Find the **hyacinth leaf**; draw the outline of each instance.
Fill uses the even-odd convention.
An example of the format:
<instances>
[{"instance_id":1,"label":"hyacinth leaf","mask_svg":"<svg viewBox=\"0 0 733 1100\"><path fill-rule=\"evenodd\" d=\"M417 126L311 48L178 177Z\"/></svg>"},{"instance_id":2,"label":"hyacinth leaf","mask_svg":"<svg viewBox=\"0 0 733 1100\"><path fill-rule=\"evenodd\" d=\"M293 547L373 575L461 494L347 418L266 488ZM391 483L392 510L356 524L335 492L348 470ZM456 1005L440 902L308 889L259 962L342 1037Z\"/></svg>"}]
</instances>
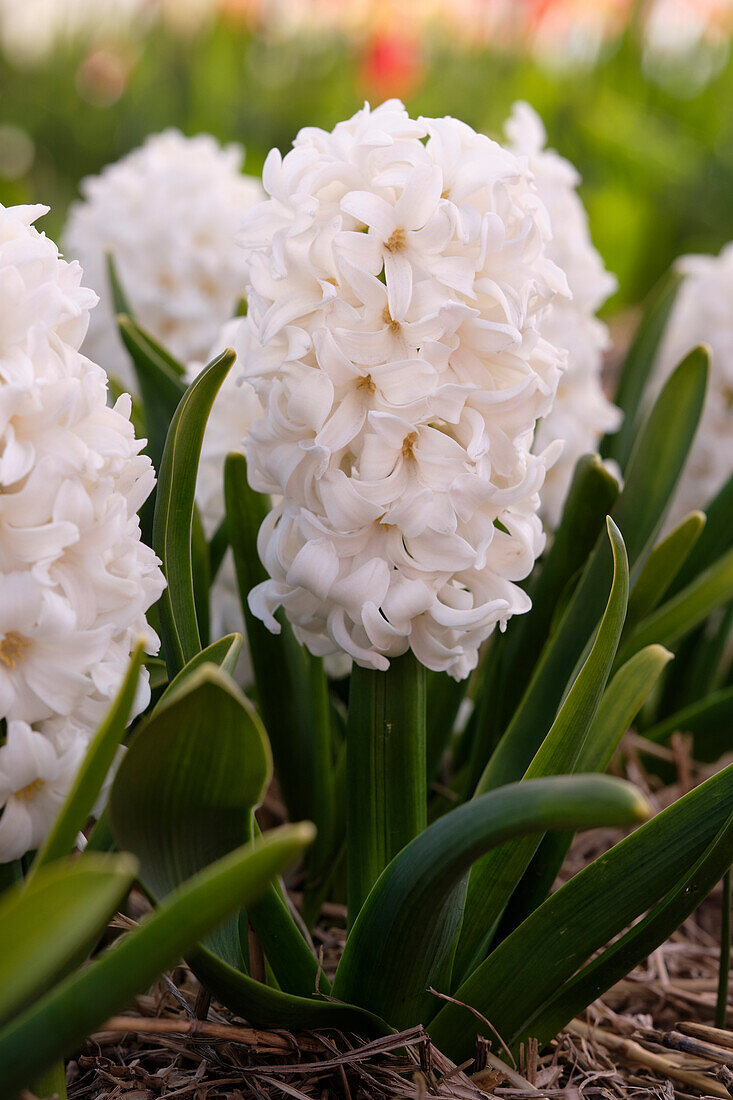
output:
<instances>
[{"instance_id":1,"label":"hyacinth leaf","mask_svg":"<svg viewBox=\"0 0 733 1100\"><path fill-rule=\"evenodd\" d=\"M604 528L606 515L610 512L619 494L619 485L603 465L597 455L586 455L577 462L559 526L550 549L537 573L532 575L528 590L532 603L531 613L512 619L504 636L494 637L487 664L500 666L495 671L491 666L478 691L468 787L469 791L474 790L499 735L505 727L520 699L551 630L554 616L563 597L568 594Z\"/></svg>"},{"instance_id":2,"label":"hyacinth leaf","mask_svg":"<svg viewBox=\"0 0 733 1100\"><path fill-rule=\"evenodd\" d=\"M134 853L140 861L140 880L153 897L160 900L197 871L252 838L252 811L261 801L271 774L270 748L259 717L234 683L213 665L202 665L187 677L139 731L118 771L110 801L111 826L119 847ZM281 983L309 994L314 990L318 965L275 887L269 887L247 914ZM209 947L236 968L243 963L238 920L233 920L216 932Z\"/></svg>"},{"instance_id":3,"label":"hyacinth leaf","mask_svg":"<svg viewBox=\"0 0 733 1100\"><path fill-rule=\"evenodd\" d=\"M725 553L733 543L733 474L705 508L706 524L700 536L673 582L667 594L669 598L674 596Z\"/></svg>"},{"instance_id":4,"label":"hyacinth leaf","mask_svg":"<svg viewBox=\"0 0 733 1100\"><path fill-rule=\"evenodd\" d=\"M617 649L626 613L629 585L628 566L623 538L610 517L607 524L614 565L613 578L606 608L591 650L545 738L540 745L523 778L527 780L546 776L570 773L578 769L582 751L602 697ZM456 952L454 973L459 978L468 973L482 955L493 930L512 894L528 867L541 841L541 837L531 836L516 841L486 855L474 865L470 876L461 930ZM478 796L495 787L488 767L476 790Z\"/></svg>"},{"instance_id":5,"label":"hyacinth leaf","mask_svg":"<svg viewBox=\"0 0 733 1100\"><path fill-rule=\"evenodd\" d=\"M676 731L691 733L694 737L694 759L705 762L717 760L733 746L733 684L713 692L644 731L644 738L655 744L665 743Z\"/></svg>"},{"instance_id":6,"label":"hyacinth leaf","mask_svg":"<svg viewBox=\"0 0 733 1100\"><path fill-rule=\"evenodd\" d=\"M186 387L184 382L146 332L127 315L122 313L117 315L117 324L122 341L132 360L140 391L145 415L145 427L148 438L147 450L157 470L160 464L169 425Z\"/></svg>"},{"instance_id":7,"label":"hyacinth leaf","mask_svg":"<svg viewBox=\"0 0 733 1100\"><path fill-rule=\"evenodd\" d=\"M133 312L119 276L114 258L111 253L106 253L105 259L108 282L113 306L116 314L123 314L133 317Z\"/></svg>"},{"instance_id":8,"label":"hyacinth leaf","mask_svg":"<svg viewBox=\"0 0 733 1100\"><path fill-rule=\"evenodd\" d=\"M614 459L624 471L634 445L639 426L638 422L644 391L652 370L659 346L681 282L681 276L672 269L660 281L651 294L623 365L614 402L624 412L624 419L618 431L605 437L601 444L602 457Z\"/></svg>"},{"instance_id":9,"label":"hyacinth leaf","mask_svg":"<svg viewBox=\"0 0 733 1100\"><path fill-rule=\"evenodd\" d=\"M124 680L113 703L93 739L48 835L35 857L26 881L31 881L41 867L68 855L74 847L78 835L86 824L99 797L100 792L114 762L118 747L123 738L136 692L144 653L144 641L140 641L134 651Z\"/></svg>"},{"instance_id":10,"label":"hyacinth leaf","mask_svg":"<svg viewBox=\"0 0 733 1100\"><path fill-rule=\"evenodd\" d=\"M355 666L351 673L347 733L347 819L348 859L347 866L349 923L353 922L377 879L394 856L425 829L427 822L427 802L425 736L425 668L410 651L392 660L386 672Z\"/></svg>"},{"instance_id":11,"label":"hyacinth leaf","mask_svg":"<svg viewBox=\"0 0 733 1100\"><path fill-rule=\"evenodd\" d=\"M635 627L624 642L618 657L619 664L626 660L642 647L653 642L672 646L707 618L711 612L733 599L733 548L702 573L685 588L660 606Z\"/></svg>"},{"instance_id":12,"label":"hyacinth leaf","mask_svg":"<svg viewBox=\"0 0 733 1100\"><path fill-rule=\"evenodd\" d=\"M605 772L623 736L627 731L673 655L661 646L652 645L635 654L613 677L604 693L575 767L578 773ZM496 940L501 940L541 904L548 895L561 868L573 837L572 833L555 832L545 837L528 869L511 898L498 930Z\"/></svg>"},{"instance_id":13,"label":"hyacinth leaf","mask_svg":"<svg viewBox=\"0 0 733 1100\"><path fill-rule=\"evenodd\" d=\"M611 514L623 535L632 572L638 573L663 520L692 443L702 409L707 378L708 353L700 347L685 358L668 379L640 432L625 474L625 483ZM543 650L524 695L488 766L492 785L498 786L521 778L554 718L568 683L600 619L612 571L612 557L608 540L604 537L597 542L563 616Z\"/></svg>"},{"instance_id":14,"label":"hyacinth leaf","mask_svg":"<svg viewBox=\"0 0 733 1100\"><path fill-rule=\"evenodd\" d=\"M217 393L234 361L234 353L228 348L204 369L184 393L169 428L159 473L153 528L153 546L161 561L168 585L159 602L160 631L170 679L201 650L194 592L192 546L192 534L196 479L206 422Z\"/></svg>"},{"instance_id":15,"label":"hyacinth leaf","mask_svg":"<svg viewBox=\"0 0 733 1100\"><path fill-rule=\"evenodd\" d=\"M678 885L733 813L733 764L690 792L589 865L551 896L488 956L455 992L455 999L489 1017L495 1030L512 1046L541 1006L599 950ZM428 1029L435 1044L457 1062L472 1055L476 1027L481 1032L484 1027L464 1008L450 1003L441 1009ZM543 966L527 969L526 960L541 957Z\"/></svg>"},{"instance_id":16,"label":"hyacinth leaf","mask_svg":"<svg viewBox=\"0 0 733 1100\"><path fill-rule=\"evenodd\" d=\"M711 891L733 862L733 815L731 815L692 868L657 906L623 936L598 956L568 982L523 1026L521 1034L515 1037L515 1044L529 1037L537 1038L541 1047L554 1036L576 1015L620 980L677 930Z\"/></svg>"},{"instance_id":17,"label":"hyacinth leaf","mask_svg":"<svg viewBox=\"0 0 733 1100\"><path fill-rule=\"evenodd\" d=\"M209 645L187 663L176 676L167 686L156 705L156 710L165 702L169 702L172 696L188 682L192 674L206 664L215 665L231 677L234 673L241 650L243 639L241 634L233 633L221 638Z\"/></svg>"},{"instance_id":18,"label":"hyacinth leaf","mask_svg":"<svg viewBox=\"0 0 733 1100\"><path fill-rule=\"evenodd\" d=\"M334 982L333 995L358 1003L381 1016L398 1030L427 1019L436 1003L427 989L445 984L450 967L452 948L461 920L464 890L460 884L473 862L486 851L516 837L551 829L582 828L603 824L628 824L645 820L650 810L642 795L628 783L602 776L561 776L515 783L472 800L443 816L405 847L382 873L352 927Z\"/></svg>"},{"instance_id":19,"label":"hyacinth leaf","mask_svg":"<svg viewBox=\"0 0 733 1100\"><path fill-rule=\"evenodd\" d=\"M330 718L327 685L321 662L311 658L296 641L283 615L279 612L280 634L273 634L251 612L247 598L252 587L268 578L257 552L257 532L270 508L269 500L250 488L247 478L246 458L238 453L232 453L226 458L224 474L227 526L233 555L257 690L258 707L271 740L277 774L291 818L307 817L316 823L318 835L311 858L314 872L319 870L331 852L334 794Z\"/></svg>"},{"instance_id":20,"label":"hyacinth leaf","mask_svg":"<svg viewBox=\"0 0 733 1100\"><path fill-rule=\"evenodd\" d=\"M201 645L205 647L209 644L209 594L211 583L211 574L209 548L199 513L198 508L194 506L191 531L191 555L193 575L195 611Z\"/></svg>"},{"instance_id":21,"label":"hyacinth leaf","mask_svg":"<svg viewBox=\"0 0 733 1100\"><path fill-rule=\"evenodd\" d=\"M194 973L212 994L232 1011L248 1020L256 1027L291 1028L295 1029L338 1028L369 1036L379 1036L389 1033L390 1028L381 1018L355 1005L343 1003L331 997L317 996L307 997L286 993L256 981L219 958L206 948L200 948L188 956L188 962Z\"/></svg>"},{"instance_id":22,"label":"hyacinth leaf","mask_svg":"<svg viewBox=\"0 0 733 1100\"><path fill-rule=\"evenodd\" d=\"M85 967L63 981L0 1032L0 1064L3 1070L0 1095L10 1097L76 1046L113 1014L124 1009L136 995L143 992L160 974L239 908L252 905L271 881L293 864L312 840L315 832L309 822L275 829L264 838L236 850L186 881L135 928Z\"/></svg>"},{"instance_id":23,"label":"hyacinth leaf","mask_svg":"<svg viewBox=\"0 0 733 1100\"><path fill-rule=\"evenodd\" d=\"M0 902L0 990L0 1025L6 1024L74 967L81 963L132 886L137 868L137 862L130 856L92 855L73 864L62 860L43 867L30 882L17 884L4 893Z\"/></svg>"},{"instance_id":24,"label":"hyacinth leaf","mask_svg":"<svg viewBox=\"0 0 733 1100\"><path fill-rule=\"evenodd\" d=\"M706 519L704 512L694 511L687 516L675 529L652 550L641 571L630 595L626 626L626 632L652 612L662 599L691 552L705 525Z\"/></svg>"},{"instance_id":25,"label":"hyacinth leaf","mask_svg":"<svg viewBox=\"0 0 733 1100\"><path fill-rule=\"evenodd\" d=\"M461 704L465 698L469 680L456 681L446 673L432 672L427 675L426 732L426 775L428 784L434 779L444 752L449 742Z\"/></svg>"}]
</instances>

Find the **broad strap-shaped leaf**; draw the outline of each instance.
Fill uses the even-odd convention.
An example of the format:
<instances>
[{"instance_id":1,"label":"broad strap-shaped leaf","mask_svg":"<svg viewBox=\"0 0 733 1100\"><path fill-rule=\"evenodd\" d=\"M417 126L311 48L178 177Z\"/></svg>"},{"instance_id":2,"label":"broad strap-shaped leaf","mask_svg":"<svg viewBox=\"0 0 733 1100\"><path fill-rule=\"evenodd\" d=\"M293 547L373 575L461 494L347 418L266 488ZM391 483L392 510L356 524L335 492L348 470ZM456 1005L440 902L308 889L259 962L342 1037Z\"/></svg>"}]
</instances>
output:
<instances>
[{"instance_id":1,"label":"broad strap-shaped leaf","mask_svg":"<svg viewBox=\"0 0 733 1100\"><path fill-rule=\"evenodd\" d=\"M153 528L153 546L161 560L168 585L159 602L161 636L170 679L201 650L194 593L192 549L191 543L197 471L206 423L215 397L235 358L234 353L229 348L208 365L187 389L181 399L169 428L159 473Z\"/></svg>"},{"instance_id":2,"label":"broad strap-shaped leaf","mask_svg":"<svg viewBox=\"0 0 733 1100\"><path fill-rule=\"evenodd\" d=\"M732 475L711 501L705 505L706 524L690 553L673 582L667 594L668 598L675 595L724 554L733 543L733 475Z\"/></svg>"},{"instance_id":3,"label":"broad strap-shaped leaf","mask_svg":"<svg viewBox=\"0 0 733 1100\"><path fill-rule=\"evenodd\" d=\"M351 930L334 983L334 995L359 1004L385 1018L396 1030L426 1021L436 1003L427 988L445 983L452 949L461 918L463 889L458 889L468 869L479 856L513 838L550 829L583 828L602 824L629 824L646 819L650 808L640 793L629 784L603 776L562 777L529 780L492 791L444 815L403 849L380 876Z\"/></svg>"},{"instance_id":4,"label":"broad strap-shaped leaf","mask_svg":"<svg viewBox=\"0 0 733 1100\"><path fill-rule=\"evenodd\" d=\"M638 431L640 411L643 407L643 397L666 325L681 282L681 276L674 270L670 270L660 281L651 293L635 335L623 365L614 402L624 412L624 419L618 431L604 437L601 444L601 453L604 458L612 458L624 470L631 454Z\"/></svg>"},{"instance_id":5,"label":"broad strap-shaped leaf","mask_svg":"<svg viewBox=\"0 0 733 1100\"><path fill-rule=\"evenodd\" d=\"M94 854L74 863L60 861L44 866L29 883L19 883L7 890L0 900L0 1025L6 1024L84 959L127 894L135 878L137 863L131 856L108 856Z\"/></svg>"},{"instance_id":6,"label":"broad strap-shaped leaf","mask_svg":"<svg viewBox=\"0 0 733 1100\"><path fill-rule=\"evenodd\" d=\"M706 518L703 512L693 511L664 539L652 550L640 573L631 593L625 629L627 631L655 610L690 554L705 525Z\"/></svg>"},{"instance_id":7,"label":"broad strap-shaped leaf","mask_svg":"<svg viewBox=\"0 0 733 1100\"><path fill-rule=\"evenodd\" d=\"M206 664L215 665L228 675L233 676L241 650L243 639L241 634L233 633L221 638L209 645L187 663L166 687L156 705L156 709L170 701L171 697L186 684L194 672Z\"/></svg>"},{"instance_id":8,"label":"broad strap-shaped leaf","mask_svg":"<svg viewBox=\"0 0 733 1100\"><path fill-rule=\"evenodd\" d=\"M69 1052L113 1014L124 1009L136 994L141 993L165 970L232 913L255 902L273 879L293 864L313 838L314 830L309 823L273 829L266 837L231 853L195 876L168 897L132 931L122 936L113 946L47 994L0 1032L0 1065L2 1069L1 1095L10 1097Z\"/></svg>"},{"instance_id":9,"label":"broad strap-shaped leaf","mask_svg":"<svg viewBox=\"0 0 733 1100\"><path fill-rule=\"evenodd\" d=\"M140 881L156 899L162 899L197 871L251 839L253 810L261 801L272 771L269 746L260 718L233 682L214 665L203 665L186 678L136 734L115 778L110 803L111 822L118 846L134 853L140 861ZM282 985L307 993L314 991L318 964L274 886L269 888L247 914ZM234 967L241 966L243 954L237 919L219 929L209 947Z\"/></svg>"},{"instance_id":10,"label":"broad strap-shaped leaf","mask_svg":"<svg viewBox=\"0 0 733 1100\"><path fill-rule=\"evenodd\" d=\"M644 738L657 744L666 742L676 731L693 733L695 741L695 759L705 761L713 761L718 759L733 747L733 684L708 695L644 731Z\"/></svg>"},{"instance_id":11,"label":"broad strap-shaped leaf","mask_svg":"<svg viewBox=\"0 0 733 1100\"><path fill-rule=\"evenodd\" d=\"M686 587L651 613L632 630L619 651L618 662L622 663L644 646L653 643L672 646L708 617L711 612L733 600L733 548L699 575Z\"/></svg>"},{"instance_id":12,"label":"broad strap-shaped leaf","mask_svg":"<svg viewBox=\"0 0 733 1100\"><path fill-rule=\"evenodd\" d=\"M626 471L624 487L611 513L623 535L633 576L639 571L665 515L691 445L701 413L707 378L708 353L702 347L693 351L669 377L640 433ZM494 786L521 779L555 715L568 683L601 616L612 573L612 556L607 538L601 538L594 549L563 616L544 649L522 699L489 765Z\"/></svg>"},{"instance_id":13,"label":"broad strap-shaped leaf","mask_svg":"<svg viewBox=\"0 0 733 1100\"><path fill-rule=\"evenodd\" d=\"M525 774L524 779L574 772L577 768L580 756L607 682L623 627L628 597L629 583L628 566L623 538L610 517L607 524L614 565L613 578L606 608L592 648L548 733L537 750ZM540 843L540 838L532 836L517 841L487 855L476 864L470 876L462 927L455 958L455 974L457 979L468 973L482 955L495 926ZM497 787L489 764L477 788L477 795Z\"/></svg>"},{"instance_id":14,"label":"broad strap-shaped leaf","mask_svg":"<svg viewBox=\"0 0 733 1100\"><path fill-rule=\"evenodd\" d=\"M553 894L485 959L455 993L456 999L484 1014L507 1042L511 1043L540 1007L596 952L674 888L696 862L733 812L733 764L702 784L589 865ZM472 1054L476 1029L483 1029L465 1008L450 1004L442 1008L428 1029L436 1046L458 1061ZM527 959L541 958L542 966L527 967Z\"/></svg>"},{"instance_id":15,"label":"broad strap-shaped leaf","mask_svg":"<svg viewBox=\"0 0 733 1100\"><path fill-rule=\"evenodd\" d=\"M536 566L528 585L533 607L528 614L514 617L503 635L494 633L482 671L482 675L476 695L468 786L469 793L474 790L499 736L506 727L520 699L549 635L559 603L578 577L604 528L606 515L610 512L619 494L619 485L603 465L597 455L585 455L578 461L566 500L561 521L549 550L542 562Z\"/></svg>"},{"instance_id":16,"label":"broad strap-shaped leaf","mask_svg":"<svg viewBox=\"0 0 733 1100\"><path fill-rule=\"evenodd\" d=\"M106 270L112 303L116 314L124 314L132 316L132 310L128 299L119 277L115 261L112 253L107 253L105 257L105 262Z\"/></svg>"},{"instance_id":17,"label":"broad strap-shaped leaf","mask_svg":"<svg viewBox=\"0 0 733 1100\"><path fill-rule=\"evenodd\" d=\"M254 586L268 577L257 553L257 533L270 507L269 500L253 490L248 484L246 461L243 455L233 452L226 458L224 478L228 535L233 554L257 691L258 707L271 741L276 770L286 804L292 818L306 816L316 824L318 835L311 861L315 872L320 870L330 855L333 843L332 825L334 800L332 746L328 692L321 661L311 657L296 641L284 616L279 612L280 634L272 634L249 609L248 596Z\"/></svg>"},{"instance_id":18,"label":"broad strap-shaped leaf","mask_svg":"<svg viewBox=\"0 0 733 1100\"><path fill-rule=\"evenodd\" d=\"M622 937L593 960L554 995L522 1029L521 1033L514 1038L515 1046L530 1037L537 1038L542 1046L561 1030L570 1020L627 974L679 928L711 891L733 862L733 814L692 868L657 906Z\"/></svg>"},{"instance_id":19,"label":"broad strap-shaped leaf","mask_svg":"<svg viewBox=\"0 0 733 1100\"><path fill-rule=\"evenodd\" d=\"M367 1036L377 1036L389 1033L390 1028L382 1019L358 1006L341 1002L330 996L315 995L315 985L310 997L295 995L263 984L234 968L205 948L200 947L194 953L188 953L187 960L194 973L212 994L232 1011L248 1020L256 1027L305 1029L336 1028Z\"/></svg>"},{"instance_id":20,"label":"broad strap-shaped leaf","mask_svg":"<svg viewBox=\"0 0 733 1100\"><path fill-rule=\"evenodd\" d=\"M605 772L616 749L673 655L661 646L652 645L637 653L614 675L605 691L578 759L576 769L578 773ZM573 838L573 833L554 832L545 838L512 897L497 932L496 942L500 941L542 903L549 894L564 861Z\"/></svg>"},{"instance_id":21,"label":"broad strap-shaped leaf","mask_svg":"<svg viewBox=\"0 0 733 1100\"><path fill-rule=\"evenodd\" d=\"M133 363L143 404L148 440L147 450L157 470L160 464L169 427L178 405L186 389L180 365L174 367L170 358L138 324L125 314L117 314L117 324L120 335Z\"/></svg>"},{"instance_id":22,"label":"broad strap-shaped leaf","mask_svg":"<svg viewBox=\"0 0 733 1100\"><path fill-rule=\"evenodd\" d=\"M48 835L35 857L27 881L31 881L41 867L55 860L68 856L74 847L78 835L87 823L115 759L119 745L123 738L137 688L144 651L142 640L134 651L125 677L116 698L91 743Z\"/></svg>"}]
</instances>

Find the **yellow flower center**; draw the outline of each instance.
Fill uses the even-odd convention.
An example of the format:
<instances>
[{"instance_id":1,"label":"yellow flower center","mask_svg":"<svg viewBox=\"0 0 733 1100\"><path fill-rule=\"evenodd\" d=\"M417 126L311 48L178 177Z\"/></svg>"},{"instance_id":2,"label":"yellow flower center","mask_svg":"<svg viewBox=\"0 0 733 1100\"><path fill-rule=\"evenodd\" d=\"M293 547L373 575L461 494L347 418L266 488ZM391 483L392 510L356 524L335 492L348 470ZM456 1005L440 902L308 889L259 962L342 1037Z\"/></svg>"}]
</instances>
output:
<instances>
[{"instance_id":1,"label":"yellow flower center","mask_svg":"<svg viewBox=\"0 0 733 1100\"><path fill-rule=\"evenodd\" d=\"M15 797L27 802L31 802L35 797L44 787L44 782L41 778L37 778L29 784L15 792Z\"/></svg>"},{"instance_id":2,"label":"yellow flower center","mask_svg":"<svg viewBox=\"0 0 733 1100\"><path fill-rule=\"evenodd\" d=\"M372 379L370 374L368 374L360 378L357 384L357 389L361 390L365 390L372 394L375 392L376 388L375 384Z\"/></svg>"},{"instance_id":3,"label":"yellow flower center","mask_svg":"<svg viewBox=\"0 0 733 1100\"><path fill-rule=\"evenodd\" d=\"M392 253L404 251L406 247L405 229L398 227L394 231L390 237L385 243L386 250Z\"/></svg>"},{"instance_id":4,"label":"yellow flower center","mask_svg":"<svg viewBox=\"0 0 733 1100\"><path fill-rule=\"evenodd\" d=\"M402 454L405 459L410 459L414 458L414 453L413 448L417 438L417 432L411 432L404 438L402 446Z\"/></svg>"},{"instance_id":5,"label":"yellow flower center","mask_svg":"<svg viewBox=\"0 0 733 1100\"><path fill-rule=\"evenodd\" d=\"M0 643L0 661L10 669L14 670L18 661L22 659L24 655L24 651L31 645L31 641L20 634L10 630L4 637Z\"/></svg>"},{"instance_id":6,"label":"yellow flower center","mask_svg":"<svg viewBox=\"0 0 733 1100\"><path fill-rule=\"evenodd\" d=\"M394 334L399 333L401 327L400 322L396 321L392 318L388 307L385 306L382 313L382 318L384 322Z\"/></svg>"}]
</instances>

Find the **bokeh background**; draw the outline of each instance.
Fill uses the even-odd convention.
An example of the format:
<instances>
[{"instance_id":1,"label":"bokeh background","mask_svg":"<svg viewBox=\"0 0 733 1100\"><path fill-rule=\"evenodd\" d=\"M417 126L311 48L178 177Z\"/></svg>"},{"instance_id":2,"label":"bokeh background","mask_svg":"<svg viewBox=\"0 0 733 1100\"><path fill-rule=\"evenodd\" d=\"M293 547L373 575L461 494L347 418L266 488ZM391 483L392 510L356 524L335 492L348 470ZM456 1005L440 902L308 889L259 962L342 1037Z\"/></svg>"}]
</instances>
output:
<instances>
[{"instance_id":1,"label":"bokeh background","mask_svg":"<svg viewBox=\"0 0 733 1100\"><path fill-rule=\"evenodd\" d=\"M363 104L399 95L413 113L452 114L497 137L515 99L528 99L544 118L551 144L578 166L595 241L621 287L605 310L614 314L639 301L677 255L693 251L715 252L733 236L733 62L730 54L733 0L290 0L0 0L0 202L45 202L53 208L43 225L51 235L59 235L80 179L137 146L148 133L173 125L190 134L203 131L247 147L246 171L258 175L269 147L286 148L302 125L331 126Z\"/></svg>"}]
</instances>

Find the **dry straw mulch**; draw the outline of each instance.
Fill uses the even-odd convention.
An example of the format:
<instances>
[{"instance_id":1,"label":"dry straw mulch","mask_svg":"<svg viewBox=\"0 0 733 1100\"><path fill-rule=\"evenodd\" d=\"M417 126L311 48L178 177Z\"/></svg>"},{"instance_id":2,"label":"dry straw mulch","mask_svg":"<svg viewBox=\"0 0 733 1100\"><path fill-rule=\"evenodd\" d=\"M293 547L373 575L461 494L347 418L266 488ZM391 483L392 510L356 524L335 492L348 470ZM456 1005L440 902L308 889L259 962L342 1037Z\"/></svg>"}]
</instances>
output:
<instances>
[{"instance_id":1,"label":"dry straw mulch","mask_svg":"<svg viewBox=\"0 0 733 1100\"><path fill-rule=\"evenodd\" d=\"M209 1000L183 965L146 996L139 998L131 1014L115 1018L87 1042L68 1067L69 1100L154 1100L184 1097L188 1100L273 1100L287 1096L303 1100L385 1100L392 1097L524 1100L591 1097L612 1098L733 1097L733 1032L711 1028L716 997L720 894L717 890L669 941L576 1020L542 1053L531 1043L515 1065L498 1037L491 1042L480 1039L473 1060L457 1067L432 1045L420 1026L375 1042L333 1031L297 1033L249 1028ZM617 768L647 791L657 810L677 798L713 769L696 766L682 737L659 751L676 768L677 782L665 788L647 774L639 740L628 735ZM334 968L343 943L345 914L341 906L326 906L314 937L328 971ZM572 874L619 838L614 830L597 830L577 838L563 874ZM729 1005L727 1024L733 1029L733 1005ZM118 927L131 923L121 917Z\"/></svg>"}]
</instances>

